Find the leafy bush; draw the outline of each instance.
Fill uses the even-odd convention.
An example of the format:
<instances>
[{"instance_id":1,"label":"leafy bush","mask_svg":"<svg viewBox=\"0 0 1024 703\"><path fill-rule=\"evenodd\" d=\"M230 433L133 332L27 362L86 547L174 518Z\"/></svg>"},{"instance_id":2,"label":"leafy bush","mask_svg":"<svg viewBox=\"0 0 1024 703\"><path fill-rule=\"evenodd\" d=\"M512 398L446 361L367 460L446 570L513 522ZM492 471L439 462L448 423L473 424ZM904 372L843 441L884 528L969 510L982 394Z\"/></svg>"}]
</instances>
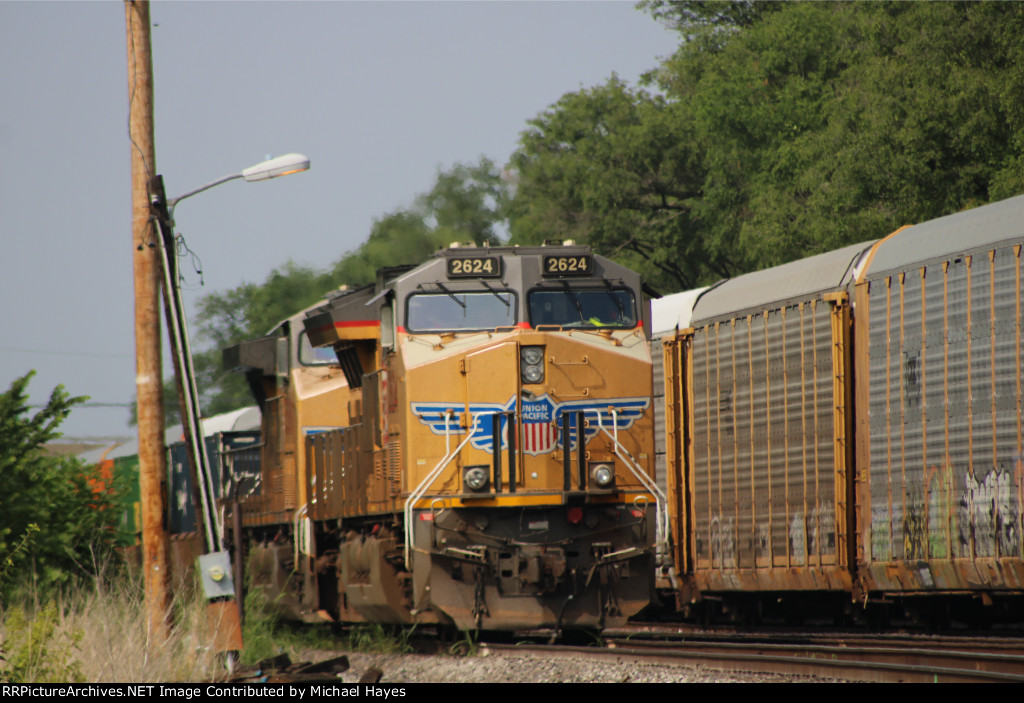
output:
<instances>
[{"instance_id":1,"label":"leafy bush","mask_svg":"<svg viewBox=\"0 0 1024 703\"><path fill-rule=\"evenodd\" d=\"M78 577L96 574L100 567L109 568L114 556L120 515L114 504L116 489L109 479L98 474L98 468L87 466L75 458L48 455L44 445L60 437L57 427L84 397L71 397L61 385L54 389L46 406L32 416L29 411L27 387L34 371L13 382L9 390L0 395L0 597L8 602L13 591L29 585L35 595L45 595L72 584Z\"/></svg>"}]
</instances>

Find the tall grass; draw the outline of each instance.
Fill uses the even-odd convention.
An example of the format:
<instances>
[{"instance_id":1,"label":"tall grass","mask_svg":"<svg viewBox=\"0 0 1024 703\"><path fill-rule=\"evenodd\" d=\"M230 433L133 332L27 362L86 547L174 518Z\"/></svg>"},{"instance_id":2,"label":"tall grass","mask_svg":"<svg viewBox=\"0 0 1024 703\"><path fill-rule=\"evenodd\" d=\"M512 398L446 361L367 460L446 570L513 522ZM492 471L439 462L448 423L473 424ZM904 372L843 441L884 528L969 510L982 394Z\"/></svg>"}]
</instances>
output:
<instances>
[{"instance_id":1,"label":"tall grass","mask_svg":"<svg viewBox=\"0 0 1024 703\"><path fill-rule=\"evenodd\" d=\"M180 682L217 680L225 675L221 657L208 648L206 602L193 594L174 603L174 623L168 641L161 646L148 641L146 612L141 585L127 578L108 583L99 579L71 594L41 603L30 601L2 609L0 615L0 681L23 682Z\"/></svg>"},{"instance_id":2,"label":"tall grass","mask_svg":"<svg viewBox=\"0 0 1024 703\"><path fill-rule=\"evenodd\" d=\"M241 655L241 664L248 665L285 653L294 661L301 659L311 650L336 650L341 646L328 623L312 625L283 620L278 609L268 599L263 589L250 587L246 595L243 634L244 649Z\"/></svg>"},{"instance_id":3,"label":"tall grass","mask_svg":"<svg viewBox=\"0 0 1024 703\"><path fill-rule=\"evenodd\" d=\"M111 579L98 578L81 584L72 594L52 597L21 596L21 602L0 607L0 682L26 683L67 682L101 683L108 682L138 683L215 681L227 677L222 654L210 650L208 608L199 588L184 588L173 604L173 624L168 641L162 645L148 640L143 586L139 578L123 574ZM294 662L319 652L341 650L392 654L413 652L412 639L417 628L367 624L353 626L340 633L327 624L314 626L283 621L259 589L252 589L247 597L242 664L253 663L286 652ZM471 639L463 647L475 650Z\"/></svg>"}]
</instances>

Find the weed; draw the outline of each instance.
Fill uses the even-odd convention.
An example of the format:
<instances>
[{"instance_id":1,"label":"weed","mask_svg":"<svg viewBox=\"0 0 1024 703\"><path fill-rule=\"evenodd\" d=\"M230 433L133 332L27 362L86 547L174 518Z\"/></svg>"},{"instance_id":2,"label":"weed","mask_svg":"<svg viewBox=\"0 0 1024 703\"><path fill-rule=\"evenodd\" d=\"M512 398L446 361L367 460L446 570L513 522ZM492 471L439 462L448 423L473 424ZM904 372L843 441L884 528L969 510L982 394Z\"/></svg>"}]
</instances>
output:
<instances>
[{"instance_id":1,"label":"weed","mask_svg":"<svg viewBox=\"0 0 1024 703\"><path fill-rule=\"evenodd\" d=\"M353 626L347 633L347 642L343 643L343 647L349 651L379 653L384 654L403 654L415 651L411 643L416 629L415 625L408 628L397 626L390 626L376 623Z\"/></svg>"},{"instance_id":2,"label":"weed","mask_svg":"<svg viewBox=\"0 0 1024 703\"><path fill-rule=\"evenodd\" d=\"M338 643L331 634L329 625L312 625L293 623L281 619L278 609L267 598L264 591L259 588L251 588L247 593L245 600L245 616L243 626L243 637L244 647L240 658L242 665L249 665L285 652L295 655L304 650L315 649L337 649Z\"/></svg>"},{"instance_id":3,"label":"weed","mask_svg":"<svg viewBox=\"0 0 1024 703\"><path fill-rule=\"evenodd\" d=\"M174 603L175 623L166 642L158 645L147 637L147 615L141 582L123 577L112 580L97 578L41 606L34 606L32 598L23 598L25 604L9 607L0 619L0 648L5 652L0 658L0 680L36 682L176 682L214 680L223 675L217 653L210 651L207 630L208 615L205 600L195 597L180 599Z\"/></svg>"},{"instance_id":4,"label":"weed","mask_svg":"<svg viewBox=\"0 0 1024 703\"><path fill-rule=\"evenodd\" d=\"M23 607L15 606L6 612L3 623L3 646L5 654L0 674L0 681L15 683L58 683L63 682L80 683L85 680L80 664L72 656L84 634L81 630L73 629L69 631L60 627L60 614L55 603L50 601L30 618Z\"/></svg>"},{"instance_id":5,"label":"weed","mask_svg":"<svg viewBox=\"0 0 1024 703\"><path fill-rule=\"evenodd\" d=\"M450 645L447 652L452 656L475 657L479 652L479 644L477 640L477 632L468 630L462 630L462 638L457 640Z\"/></svg>"}]
</instances>

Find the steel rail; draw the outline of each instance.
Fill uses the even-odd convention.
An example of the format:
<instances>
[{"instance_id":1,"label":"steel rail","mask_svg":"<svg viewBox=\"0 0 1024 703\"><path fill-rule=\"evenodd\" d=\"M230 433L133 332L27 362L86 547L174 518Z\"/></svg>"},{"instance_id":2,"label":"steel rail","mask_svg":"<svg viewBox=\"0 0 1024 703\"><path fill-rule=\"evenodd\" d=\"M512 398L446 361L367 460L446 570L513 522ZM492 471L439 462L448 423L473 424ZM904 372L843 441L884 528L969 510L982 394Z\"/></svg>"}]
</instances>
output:
<instances>
[{"instance_id":1,"label":"steel rail","mask_svg":"<svg viewBox=\"0 0 1024 703\"><path fill-rule=\"evenodd\" d=\"M782 674L870 682L943 683L1024 682L1024 656L922 648L863 647L725 642L639 642L631 640L610 642L602 647L543 645L511 646L488 644L492 650L507 653L532 653L542 656L579 656L678 665L683 664L725 671Z\"/></svg>"}]
</instances>

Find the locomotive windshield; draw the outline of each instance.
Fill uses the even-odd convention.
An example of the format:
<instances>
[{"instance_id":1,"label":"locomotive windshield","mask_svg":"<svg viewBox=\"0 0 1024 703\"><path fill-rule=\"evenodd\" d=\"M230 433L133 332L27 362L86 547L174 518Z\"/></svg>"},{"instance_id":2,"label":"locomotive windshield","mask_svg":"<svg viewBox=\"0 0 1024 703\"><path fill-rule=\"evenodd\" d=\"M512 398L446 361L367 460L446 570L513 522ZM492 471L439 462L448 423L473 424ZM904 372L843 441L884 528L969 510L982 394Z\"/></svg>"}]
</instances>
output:
<instances>
[{"instance_id":1,"label":"locomotive windshield","mask_svg":"<svg viewBox=\"0 0 1024 703\"><path fill-rule=\"evenodd\" d=\"M483 330L516 325L516 307L513 293L503 290L490 290L486 292L448 291L444 292L414 294L408 300L406 326L409 332L443 332Z\"/></svg>"},{"instance_id":2,"label":"locomotive windshield","mask_svg":"<svg viewBox=\"0 0 1024 703\"><path fill-rule=\"evenodd\" d=\"M635 328L637 319L634 296L632 290L620 288L580 289L567 286L563 289L536 289L529 293L529 307L530 321L533 326L550 325L573 328Z\"/></svg>"},{"instance_id":3,"label":"locomotive windshield","mask_svg":"<svg viewBox=\"0 0 1024 703\"><path fill-rule=\"evenodd\" d=\"M300 335L299 348L299 360L302 365L313 366L329 365L339 363L332 347L313 347L308 338L307 334L304 330Z\"/></svg>"}]
</instances>

